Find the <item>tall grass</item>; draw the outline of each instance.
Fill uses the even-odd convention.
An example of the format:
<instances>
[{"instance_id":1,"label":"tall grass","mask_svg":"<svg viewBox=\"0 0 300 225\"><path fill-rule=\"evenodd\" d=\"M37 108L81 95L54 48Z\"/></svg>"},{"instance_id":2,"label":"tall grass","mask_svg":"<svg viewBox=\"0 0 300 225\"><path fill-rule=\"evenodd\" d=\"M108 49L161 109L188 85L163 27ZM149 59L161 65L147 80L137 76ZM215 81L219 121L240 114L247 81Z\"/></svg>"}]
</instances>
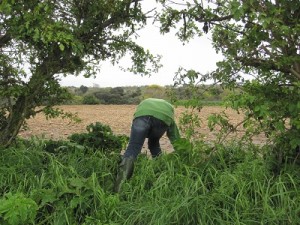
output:
<instances>
[{"instance_id":1,"label":"tall grass","mask_svg":"<svg viewBox=\"0 0 300 225\"><path fill-rule=\"evenodd\" d=\"M204 151L195 152L190 151L165 154L153 161L144 155L140 155L135 164L134 176L122 185L122 191L118 194L111 193L116 171L119 155L115 153L106 153L85 148L81 146L65 142L53 151L46 151L47 145L46 141L33 139L29 142L2 151L0 157L0 190L2 198L0 201L0 224L137 224L151 224L155 225L188 224L296 224L300 221L299 166L295 165L286 165L279 174L274 174L267 163L253 149L236 145L224 146L219 146L216 152L208 157L206 153L210 148L204 145L196 148ZM1 205L14 200L13 196L24 196L26 206L35 203L38 207L23 207L23 214L15 210L12 204L6 204L4 209Z\"/></svg>"},{"instance_id":2,"label":"tall grass","mask_svg":"<svg viewBox=\"0 0 300 225\"><path fill-rule=\"evenodd\" d=\"M297 212L300 198L295 180L299 175L289 175L289 179L284 182L281 181L282 177L287 176L283 174L277 177L273 177L268 171L263 162L259 159L238 163L234 169L230 168L223 170L218 169L214 164L207 165L204 161L203 164L193 168L183 164L180 159L175 163L171 162L166 158L162 158L154 162L144 162L149 164L145 167L141 167L139 173L148 174L142 177L137 176L130 181L126 187L126 199L131 203L127 208L122 206L119 210L123 212L125 224L239 224L291 224L299 219ZM157 167L162 164L168 164L167 169L157 174Z\"/></svg>"}]
</instances>

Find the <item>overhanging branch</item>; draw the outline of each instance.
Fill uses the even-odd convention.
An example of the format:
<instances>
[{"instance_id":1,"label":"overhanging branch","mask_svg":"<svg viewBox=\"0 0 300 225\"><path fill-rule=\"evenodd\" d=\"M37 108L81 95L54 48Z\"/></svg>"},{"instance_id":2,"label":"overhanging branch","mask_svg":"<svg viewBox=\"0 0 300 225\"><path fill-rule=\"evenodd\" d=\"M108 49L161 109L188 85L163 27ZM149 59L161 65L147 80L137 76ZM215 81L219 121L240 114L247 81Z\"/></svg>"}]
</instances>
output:
<instances>
[{"instance_id":1,"label":"overhanging branch","mask_svg":"<svg viewBox=\"0 0 300 225\"><path fill-rule=\"evenodd\" d=\"M234 59L238 61L243 64L241 65L247 66L251 66L257 68L263 68L269 70L274 70L280 72L287 73L291 73L291 69L290 69L286 67L280 67L278 66L273 62L269 60L259 59L255 58L239 57L238 56Z\"/></svg>"},{"instance_id":2,"label":"overhanging branch","mask_svg":"<svg viewBox=\"0 0 300 225\"><path fill-rule=\"evenodd\" d=\"M225 17L220 17L216 15L215 16L209 19L205 18L205 16L201 17L195 17L195 19L196 21L201 23L202 22L218 22L226 20L229 20L233 18L233 15L223 16Z\"/></svg>"}]
</instances>

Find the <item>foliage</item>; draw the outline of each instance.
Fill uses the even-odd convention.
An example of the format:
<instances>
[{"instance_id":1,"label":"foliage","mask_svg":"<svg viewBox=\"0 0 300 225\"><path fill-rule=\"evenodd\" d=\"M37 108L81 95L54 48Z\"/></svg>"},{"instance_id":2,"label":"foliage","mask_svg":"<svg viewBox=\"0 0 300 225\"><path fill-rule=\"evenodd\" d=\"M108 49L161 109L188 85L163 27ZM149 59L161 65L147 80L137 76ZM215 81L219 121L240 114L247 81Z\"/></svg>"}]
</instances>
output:
<instances>
[{"instance_id":1,"label":"foliage","mask_svg":"<svg viewBox=\"0 0 300 225\"><path fill-rule=\"evenodd\" d=\"M101 124L100 122L96 122L95 124L91 124L86 127L88 133L75 133L68 137L71 141L76 143L80 145L86 146L91 148L96 149L103 151L110 151L115 150L120 151L128 139L128 137L124 135L114 135L111 129L108 125Z\"/></svg>"},{"instance_id":2,"label":"foliage","mask_svg":"<svg viewBox=\"0 0 300 225\"><path fill-rule=\"evenodd\" d=\"M105 194L106 189L112 188L112 174L114 170L115 163L118 159L117 155L110 154L108 157L100 151L87 151L81 146L66 141L60 143L54 152L49 152L49 143L36 139L32 139L31 141L19 142L17 146L9 148L8 151L4 151L0 158L1 162L0 172L1 182L0 189L2 197L6 193L26 193L28 204L33 202L38 205L38 208L25 208L26 204L20 209L22 218L27 218L35 212L34 224L82 224L90 212L109 204L113 206L114 196L110 197ZM21 222L14 224L25 224ZM44 148L48 148L47 152ZM104 209L109 211L109 208Z\"/></svg>"},{"instance_id":3,"label":"foliage","mask_svg":"<svg viewBox=\"0 0 300 225\"><path fill-rule=\"evenodd\" d=\"M1 31L0 42L0 82L1 86L0 95L1 106L0 104L1 121L4 117L4 126L0 131L0 145L7 146L14 140L25 120L40 112L40 107L45 106L49 107L62 103L70 97L67 91L59 85L60 76L77 75L84 71L85 77L94 76L99 70L99 62L107 60L116 65L123 56L128 55L133 63L127 69L133 73L144 74L149 74L157 71L159 67L159 57L155 56L134 42L135 32L146 25L146 15L143 11L140 1L131 0L125 1L121 0L115 1L93 0L73 1L63 0L58 2L53 0L41 1L37 0L25 1L6 0L0 2L0 27Z\"/></svg>"},{"instance_id":4,"label":"foliage","mask_svg":"<svg viewBox=\"0 0 300 225\"><path fill-rule=\"evenodd\" d=\"M186 70L180 69L180 81L184 80L192 84L193 90L202 82L211 81L233 91L234 95L226 101L228 106L245 113L244 127L249 128L247 134L262 132L266 134L270 142L274 142L274 155L281 151L280 155L288 155L290 151L294 151L299 145L299 115L300 111L299 104L300 57L299 47L300 41L299 37L300 29L299 23L300 15L300 2L296 0L283 1L253 0L242 1L238 0L202 1L189 1L182 3L168 1L159 1L164 6L159 18L162 32L166 33L175 28L180 41L187 42L192 38L205 34L212 37L212 44L216 51L224 56L223 60L217 63L218 69L208 74L201 74L191 69ZM193 96L194 99L199 100L198 96Z\"/></svg>"},{"instance_id":5,"label":"foliage","mask_svg":"<svg viewBox=\"0 0 300 225\"><path fill-rule=\"evenodd\" d=\"M150 86L146 86L143 90L142 95L142 99L153 98L158 98L165 99L166 97L165 88L161 86L157 85L148 85Z\"/></svg>"},{"instance_id":6,"label":"foliage","mask_svg":"<svg viewBox=\"0 0 300 225\"><path fill-rule=\"evenodd\" d=\"M85 151L83 146L65 141L60 143L54 152L45 151L49 143L38 139L34 139L27 141L22 141L2 152L0 156L0 183L1 203L7 204L16 197L15 201L24 201L18 211L24 220L10 224L27 224L31 221L22 222L26 219L33 218L32 224L179 224L297 224L299 220L300 187L299 164L286 164L279 174L274 174L269 163L261 156L267 147L262 149L254 146L246 146L236 141L226 145L218 145L216 151L212 152L210 146L204 143L192 144L187 140L180 143L179 151L168 154L163 154L153 161L144 155L140 155L136 161L134 176L123 185L121 193L113 195L112 190L117 165L119 158L119 154L107 154L101 151ZM9 223L0 212L1 222Z\"/></svg>"},{"instance_id":7,"label":"foliage","mask_svg":"<svg viewBox=\"0 0 300 225\"><path fill-rule=\"evenodd\" d=\"M77 88L73 87L66 87L72 96L71 100L64 104L88 104L85 102L90 102L89 99L92 99L90 104L94 102L96 104L139 104L142 99L151 97L158 98L169 99L173 94L173 100L177 99L176 100L176 104L183 105L187 105L186 102L190 100L191 97L189 93L189 86L163 86L152 85L148 86L128 86L112 88L108 87L103 88L99 87L90 87L84 95L82 94L81 87ZM208 85L203 85L198 89L202 91L201 98L203 105L222 105L223 101L231 94L230 90L223 89L219 86L215 85L212 86ZM92 96L94 96L98 101L94 101ZM120 90L119 91L115 91L116 88Z\"/></svg>"},{"instance_id":8,"label":"foliage","mask_svg":"<svg viewBox=\"0 0 300 225\"><path fill-rule=\"evenodd\" d=\"M29 223L33 224L37 213L38 207L38 206L35 201L34 202L31 198L27 198L21 193L19 193L13 194L9 192L4 197L4 199L0 200L0 219L2 216L3 220L1 223L3 225L4 221L12 225L25 224L29 224Z\"/></svg>"},{"instance_id":9,"label":"foliage","mask_svg":"<svg viewBox=\"0 0 300 225\"><path fill-rule=\"evenodd\" d=\"M83 97L82 104L89 105L95 105L100 103L100 101L93 95L86 95Z\"/></svg>"},{"instance_id":10,"label":"foliage","mask_svg":"<svg viewBox=\"0 0 300 225\"><path fill-rule=\"evenodd\" d=\"M83 85L82 84L79 88L79 90L80 90L82 94L84 94L88 91L88 87Z\"/></svg>"},{"instance_id":11,"label":"foliage","mask_svg":"<svg viewBox=\"0 0 300 225\"><path fill-rule=\"evenodd\" d=\"M93 93L95 97L99 100L101 104L138 104L140 101L140 91L139 87L116 87L114 88L99 88L95 89Z\"/></svg>"},{"instance_id":12,"label":"foliage","mask_svg":"<svg viewBox=\"0 0 300 225\"><path fill-rule=\"evenodd\" d=\"M111 193L119 157L119 153L125 142L113 135L110 128L100 124L92 124L87 127L88 134L77 134L68 141L59 142L34 139L16 143L5 149L1 149L0 160L0 222L11 224L163 224L296 224L299 220L300 190L299 161L290 156L299 144L299 49L299 1L266 1L246 0L217 1L216 5L207 7L198 1L188 2L186 6L179 4L172 8L176 2L162 0L163 12L159 16L163 32L179 27L178 37L183 41L211 30L214 47L224 55L224 60L218 63L218 69L212 73L203 75L193 70L179 69L177 75L178 87L185 86L187 91L184 103L193 110L201 111L205 95L199 82L204 82L211 78L222 84L221 88L231 88L234 93L227 101L228 105L238 110L242 109L246 117L243 123L249 135L263 130L274 143L260 147L235 139L228 143L223 141L228 133L237 129L229 123L225 115L212 115L209 119L210 129L220 128L220 135L214 143L205 143L196 131L202 120L187 111L181 120L187 138L176 142L176 152L164 154L153 160L141 154L135 162L135 175L123 185L121 194ZM28 118L35 113L31 110L42 103L53 103L44 97L52 96L64 99L66 92L60 89L55 75L62 73L67 74L88 69L90 60L111 59L114 63L128 51L138 53L132 57L135 63L132 68L137 72L145 70L145 60L154 58L129 39L135 30L145 22L145 16L141 11L139 1L93 1L75 2L63 1L59 4L49 1L1 1L0 6L2 35L0 39L0 47L5 50L16 49L15 54L8 55L4 50L0 57L3 88L1 98L5 107L1 111L1 116L14 115L11 119ZM24 65L20 58L32 63L30 80L25 86L20 76L27 74L18 65ZM50 117L62 113L45 107ZM118 88L111 93L122 97L126 93ZM243 74L255 75L255 79L245 81ZM1 130L6 129L10 121L4 120L1 124ZM18 128L24 122L15 119L12 124ZM14 132L4 138L13 139ZM19 203L18 211L12 202ZM10 107L14 107L15 114L11 114ZM171 96L171 100L176 100L176 95ZM211 92L218 94L217 88ZM280 158L280 168L276 167ZM182 21L182 26L176 26Z\"/></svg>"}]
</instances>

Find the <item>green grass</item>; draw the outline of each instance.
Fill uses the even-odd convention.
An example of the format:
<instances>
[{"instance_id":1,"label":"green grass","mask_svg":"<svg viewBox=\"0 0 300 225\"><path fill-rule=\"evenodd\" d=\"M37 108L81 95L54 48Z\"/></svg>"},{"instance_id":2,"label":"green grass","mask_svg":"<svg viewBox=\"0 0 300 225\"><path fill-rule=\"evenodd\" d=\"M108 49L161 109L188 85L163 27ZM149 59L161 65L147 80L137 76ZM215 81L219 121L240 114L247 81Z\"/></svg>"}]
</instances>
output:
<instances>
[{"instance_id":1,"label":"green grass","mask_svg":"<svg viewBox=\"0 0 300 225\"><path fill-rule=\"evenodd\" d=\"M300 219L300 198L299 191L300 184L299 165L285 165L279 175L274 175L268 164L253 151L252 147L228 146L220 146L216 153L208 157L204 152L208 151L208 146L201 146L202 152L182 152L166 154L154 160L150 159L144 155L140 155L135 164L134 176L123 185L121 193L117 194L112 194L112 188L119 156L115 151L107 153L86 148L82 146L65 142L58 148L51 152L45 151L47 144L44 140L33 139L29 142L3 150L0 155L0 186L2 209L0 206L0 224L139 224L168 225L177 224L297 224ZM24 199L18 203L22 206L18 212L10 203L16 199Z\"/></svg>"}]
</instances>

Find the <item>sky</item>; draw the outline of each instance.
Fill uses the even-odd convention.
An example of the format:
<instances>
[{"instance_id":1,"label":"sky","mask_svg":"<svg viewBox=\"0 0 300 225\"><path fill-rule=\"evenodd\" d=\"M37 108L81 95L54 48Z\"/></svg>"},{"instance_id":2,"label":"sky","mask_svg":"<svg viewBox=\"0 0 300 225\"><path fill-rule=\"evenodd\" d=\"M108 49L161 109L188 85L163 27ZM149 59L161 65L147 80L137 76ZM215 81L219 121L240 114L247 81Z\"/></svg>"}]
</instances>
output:
<instances>
[{"instance_id":1,"label":"sky","mask_svg":"<svg viewBox=\"0 0 300 225\"><path fill-rule=\"evenodd\" d=\"M60 84L63 86L72 86L79 87L82 85L89 87L97 86L101 87L140 86L156 84L161 86L170 85L174 83L173 79L180 66L186 69L193 69L202 73L212 72L216 67L216 62L221 60L223 56L216 54L216 53L212 46L209 35L205 35L202 37L198 37L192 40L188 43L184 45L177 38L174 33L162 35L159 32L159 28L151 24L139 32L139 36L136 42L148 50L153 54L158 54L162 56L161 63L163 66L157 73L153 73L150 77L146 76L143 77L129 72L125 72L120 69L118 65L112 65L108 62L100 62L101 72L94 78L85 78L82 76L75 77L71 75L61 79Z\"/></svg>"}]
</instances>

